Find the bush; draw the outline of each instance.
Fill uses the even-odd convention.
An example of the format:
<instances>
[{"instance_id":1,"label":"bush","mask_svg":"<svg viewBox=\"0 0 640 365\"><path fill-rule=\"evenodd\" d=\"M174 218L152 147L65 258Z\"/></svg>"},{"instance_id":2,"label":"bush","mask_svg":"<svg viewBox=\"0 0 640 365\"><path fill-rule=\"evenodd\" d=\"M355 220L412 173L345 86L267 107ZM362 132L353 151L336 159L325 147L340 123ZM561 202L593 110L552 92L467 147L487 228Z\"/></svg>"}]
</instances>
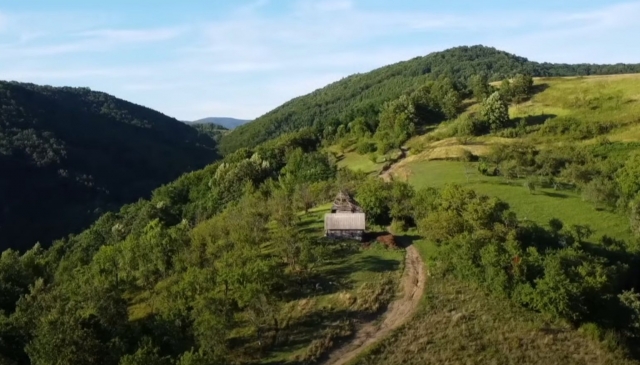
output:
<instances>
[{"instance_id":1,"label":"bush","mask_svg":"<svg viewBox=\"0 0 640 365\"><path fill-rule=\"evenodd\" d=\"M357 144L356 148L356 152L359 154L364 155L368 153L375 152L377 149L376 144L370 141L362 141Z\"/></svg>"},{"instance_id":2,"label":"bush","mask_svg":"<svg viewBox=\"0 0 640 365\"><path fill-rule=\"evenodd\" d=\"M566 116L562 116L547 120L540 130L539 133L543 135L564 136L577 140L593 138L608 133L613 127L613 125L605 122L583 122L574 117Z\"/></svg>"},{"instance_id":3,"label":"bush","mask_svg":"<svg viewBox=\"0 0 640 365\"><path fill-rule=\"evenodd\" d=\"M354 324L349 320L342 320L322 332L322 337L311 342L311 343L306 349L303 354L296 356L295 360L300 363L305 364L312 364L316 363L330 350L337 345L335 341L350 337L354 331Z\"/></svg>"},{"instance_id":4,"label":"bush","mask_svg":"<svg viewBox=\"0 0 640 365\"><path fill-rule=\"evenodd\" d=\"M390 228L392 233L396 234L404 232L407 230L407 226L404 220L397 219L393 219Z\"/></svg>"},{"instance_id":5,"label":"bush","mask_svg":"<svg viewBox=\"0 0 640 365\"><path fill-rule=\"evenodd\" d=\"M460 160L466 162L474 162L478 160L478 157L471 152L465 149L466 150L463 150Z\"/></svg>"},{"instance_id":6,"label":"bush","mask_svg":"<svg viewBox=\"0 0 640 365\"><path fill-rule=\"evenodd\" d=\"M477 118L471 114L465 114L458 122L456 128L456 134L459 136L478 136L489 133L489 124L485 121L481 119Z\"/></svg>"}]
</instances>

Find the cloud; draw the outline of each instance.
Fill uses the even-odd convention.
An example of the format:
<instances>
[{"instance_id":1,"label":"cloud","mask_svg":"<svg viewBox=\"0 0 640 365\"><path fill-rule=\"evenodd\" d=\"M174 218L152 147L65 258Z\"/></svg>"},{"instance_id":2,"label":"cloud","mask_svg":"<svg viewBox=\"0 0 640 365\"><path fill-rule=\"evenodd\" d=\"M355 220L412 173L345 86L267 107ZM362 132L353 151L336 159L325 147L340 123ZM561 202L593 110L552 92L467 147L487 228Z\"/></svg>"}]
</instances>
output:
<instances>
[{"instance_id":1,"label":"cloud","mask_svg":"<svg viewBox=\"0 0 640 365\"><path fill-rule=\"evenodd\" d=\"M75 35L78 37L89 39L96 42L106 42L110 44L139 43L143 43L164 41L174 39L186 32L185 27L176 27L172 28L140 29L104 29L81 32Z\"/></svg>"},{"instance_id":2,"label":"cloud","mask_svg":"<svg viewBox=\"0 0 640 365\"><path fill-rule=\"evenodd\" d=\"M306 0L305 1L301 1L296 4L297 10L303 12L310 12L314 13L321 12L333 12L351 10L354 6L353 2L349 0L322 0L318 1Z\"/></svg>"},{"instance_id":3,"label":"cloud","mask_svg":"<svg viewBox=\"0 0 640 365\"><path fill-rule=\"evenodd\" d=\"M544 11L532 4L530 10L509 11L487 5L482 13L461 10L447 11L447 4L437 7L417 5L412 9L398 7L374 8L368 0L301 0L280 1L258 0L234 8L220 16L196 19L188 23L162 27L136 27L136 19L114 19L106 15L68 14L0 14L0 77L34 82L91 86L92 90L104 90L184 119L194 119L211 115L228 115L252 119L288 100L356 72L365 72L381 66L459 45L486 44L540 61L571 62L640 62L640 51L620 44L634 41L632 33L639 34L640 1L614 4L580 11Z\"/></svg>"}]
</instances>

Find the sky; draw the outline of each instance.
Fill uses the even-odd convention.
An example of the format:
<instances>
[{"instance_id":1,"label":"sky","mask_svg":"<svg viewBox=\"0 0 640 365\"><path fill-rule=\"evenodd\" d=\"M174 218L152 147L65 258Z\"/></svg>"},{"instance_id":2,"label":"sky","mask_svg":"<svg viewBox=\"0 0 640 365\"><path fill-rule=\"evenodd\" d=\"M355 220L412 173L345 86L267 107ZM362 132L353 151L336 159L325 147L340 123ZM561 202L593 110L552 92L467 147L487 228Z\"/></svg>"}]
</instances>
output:
<instances>
[{"instance_id":1,"label":"sky","mask_svg":"<svg viewBox=\"0 0 640 365\"><path fill-rule=\"evenodd\" d=\"M253 119L287 101L350 75L455 46L482 44L542 62L583 63L640 63L640 1L588 0L540 0L534 1L470 0L172 0L1 0L0 5L0 79L58 86L81 86L104 92L157 110L183 121L213 116Z\"/></svg>"}]
</instances>

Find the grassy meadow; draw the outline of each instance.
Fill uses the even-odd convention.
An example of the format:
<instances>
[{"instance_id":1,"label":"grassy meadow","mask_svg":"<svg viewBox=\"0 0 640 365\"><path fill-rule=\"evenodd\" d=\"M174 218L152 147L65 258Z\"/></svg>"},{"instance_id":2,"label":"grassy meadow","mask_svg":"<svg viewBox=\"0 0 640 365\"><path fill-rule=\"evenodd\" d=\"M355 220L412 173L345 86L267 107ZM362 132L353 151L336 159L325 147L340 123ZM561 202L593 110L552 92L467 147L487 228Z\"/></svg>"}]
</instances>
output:
<instances>
[{"instance_id":1,"label":"grassy meadow","mask_svg":"<svg viewBox=\"0 0 640 365\"><path fill-rule=\"evenodd\" d=\"M474 286L451 278L433 277L427 281L425 296L417 313L409 322L393 333L390 337L369 349L349 365L416 364L523 364L540 365L617 364L621 365L635 364L618 353L610 350L601 342L594 339L588 328L576 331L563 322L549 320L537 313L520 308L503 299L491 296Z\"/></svg>"},{"instance_id":2,"label":"grassy meadow","mask_svg":"<svg viewBox=\"0 0 640 365\"><path fill-rule=\"evenodd\" d=\"M520 180L509 180L503 177L489 177L478 174L477 163L456 161L466 150L477 156L486 155L494 145L526 141L540 148L562 144L593 144L605 137L616 144L594 149L597 154L623 156L640 146L640 75L607 76L535 79L536 93L529 101L509 107L513 125L521 124L519 134L500 133L477 137L456 137L457 124L466 114L479 112L479 104L467 101L465 113L458 119L445 122L426 133L412 138L406 144L412 154L391 168L391 175L398 179L407 181L417 189L425 187L439 187L454 183L507 202L520 220L529 220L545 226L553 218L559 218L566 225L589 225L594 232L589 241L598 242L603 235L627 241L632 240L628 218L622 214L596 209L591 203L584 201L578 191L536 187L532 192ZM353 361L350 365L409 364L633 364L638 363L625 358L616 345L616 339L587 324L577 329L562 321L551 320L542 314L521 308L505 299L488 294L477 286L448 276L433 275L427 280L426 291L417 314L387 339L375 345ZM408 233L427 264L437 256L437 246L420 238L413 230ZM342 161L342 166L359 169L358 158L351 156Z\"/></svg>"},{"instance_id":3,"label":"grassy meadow","mask_svg":"<svg viewBox=\"0 0 640 365\"><path fill-rule=\"evenodd\" d=\"M557 190L546 188L537 188L532 193L523 185L522 181L510 181L500 177L488 177L479 174L475 165L457 161L423 161L419 160L408 163L401 168L409 173L399 172L399 176L408 176L410 182L415 188L430 187L441 187L449 183L455 183L472 189L482 194L498 197L507 202L521 220L531 220L545 226L551 218L557 218L563 221L567 226L572 224L589 225L595 232L593 238L598 239L604 234L619 239L629 240L631 235L627 218L622 215L607 211L596 210L591 203L583 201L579 193L567 190Z\"/></svg>"}]
</instances>

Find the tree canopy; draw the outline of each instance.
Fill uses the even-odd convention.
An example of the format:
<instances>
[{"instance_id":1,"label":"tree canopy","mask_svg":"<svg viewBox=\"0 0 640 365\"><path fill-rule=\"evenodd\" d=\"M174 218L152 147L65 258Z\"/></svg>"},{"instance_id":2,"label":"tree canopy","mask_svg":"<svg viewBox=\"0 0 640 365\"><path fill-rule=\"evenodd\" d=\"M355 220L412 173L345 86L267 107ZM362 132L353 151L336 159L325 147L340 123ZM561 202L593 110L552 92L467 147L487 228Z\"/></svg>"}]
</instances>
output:
<instances>
[{"instance_id":1,"label":"tree canopy","mask_svg":"<svg viewBox=\"0 0 640 365\"><path fill-rule=\"evenodd\" d=\"M328 127L335 130L341 125L346 125L358 117L362 117L368 121L376 120L383 105L387 102L398 99L402 94L409 94L422 86L428 81L435 81L444 77L449 78L457 90L466 90L473 75L484 75L489 82L514 77L519 74L535 77L575 76L640 72L640 64L618 64L612 65L539 63L492 48L478 45L453 48L380 68L367 73L352 75L308 94L294 99L260 117L248 124L241 126L224 136L220 144L222 152L226 154L243 147L253 146L282 134L306 127L314 127L320 134ZM442 105L445 113L452 115L456 101L455 94L442 95L446 103Z\"/></svg>"},{"instance_id":2,"label":"tree canopy","mask_svg":"<svg viewBox=\"0 0 640 365\"><path fill-rule=\"evenodd\" d=\"M0 204L3 210L0 216L0 250L10 247L25 249L39 241L46 244L69 233L80 231L105 212L148 195L155 188L176 178L186 171L198 169L217 159L216 144L211 137L187 125L160 113L86 88L54 87L12 82L0 82L0 171Z\"/></svg>"}]
</instances>

